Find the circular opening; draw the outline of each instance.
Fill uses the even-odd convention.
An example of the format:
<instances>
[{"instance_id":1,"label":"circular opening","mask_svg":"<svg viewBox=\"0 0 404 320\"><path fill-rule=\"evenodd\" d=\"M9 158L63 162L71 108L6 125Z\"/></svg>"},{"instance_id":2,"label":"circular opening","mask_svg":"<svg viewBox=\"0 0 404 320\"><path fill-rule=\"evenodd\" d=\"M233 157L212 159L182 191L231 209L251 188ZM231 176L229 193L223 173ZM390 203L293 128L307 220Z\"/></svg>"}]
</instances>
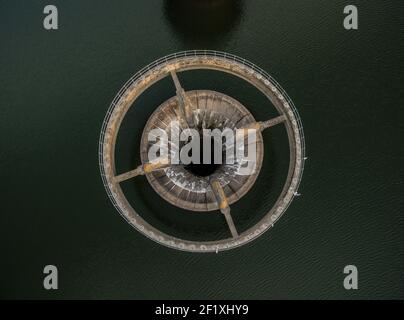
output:
<instances>
[{"instance_id":1,"label":"circular opening","mask_svg":"<svg viewBox=\"0 0 404 320\"><path fill-rule=\"evenodd\" d=\"M200 153L199 151L200 156L199 163L195 163L191 162L190 164L183 166L186 170L196 176L201 177L208 177L215 173L222 165L215 163L214 154L214 140L210 138L210 150L205 150L204 147L203 138L200 141Z\"/></svg>"},{"instance_id":2,"label":"circular opening","mask_svg":"<svg viewBox=\"0 0 404 320\"><path fill-rule=\"evenodd\" d=\"M189 148L188 158L195 162L190 162L171 165L163 170L146 174L147 179L158 194L175 206L192 211L213 211L218 210L217 200L209 182L215 180L219 181L223 189L229 205L237 201L248 192L254 183L261 168L263 156L263 144L261 132L257 133L255 156L255 171L247 175L243 173L242 168L245 164L245 160L239 156L237 142L232 140L229 135L225 133L231 131L234 135L234 131L256 121L248 110L238 101L224 94L215 91L205 90L186 91L191 103L194 118L193 129L197 130L199 142L198 158L192 159L192 152L198 148ZM165 131L169 139L177 136L172 129L177 128L181 130L181 126L178 122L172 127L172 119L176 120L179 113L178 97L174 96L163 103L152 114L143 130L141 146L141 162L147 164L150 144L148 138L149 132L156 128ZM171 155L175 152L182 152L184 146L195 141L193 136L186 141L173 142L174 148L169 150ZM248 138L244 142L244 150L248 150Z\"/></svg>"}]
</instances>

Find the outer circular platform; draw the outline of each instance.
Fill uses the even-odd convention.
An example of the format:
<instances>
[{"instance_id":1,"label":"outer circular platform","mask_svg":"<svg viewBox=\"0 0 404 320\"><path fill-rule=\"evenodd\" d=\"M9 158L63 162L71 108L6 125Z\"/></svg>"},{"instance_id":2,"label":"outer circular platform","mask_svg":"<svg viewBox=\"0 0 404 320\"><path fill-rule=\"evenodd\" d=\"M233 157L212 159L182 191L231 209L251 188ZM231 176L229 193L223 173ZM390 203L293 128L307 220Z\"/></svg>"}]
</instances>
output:
<instances>
[{"instance_id":1,"label":"outer circular platform","mask_svg":"<svg viewBox=\"0 0 404 320\"><path fill-rule=\"evenodd\" d=\"M290 98L277 82L262 69L243 59L230 54L213 51L186 51L167 56L156 61L142 69L127 82L119 92L111 104L103 123L99 144L99 161L101 174L105 188L113 204L118 211L131 225L151 239L166 246L176 249L195 252L216 252L238 247L258 237L271 227L282 215L288 207L296 194L302 175L304 166L305 148L303 130L299 115ZM211 69L232 74L247 81L253 85L269 99L281 115L286 118L285 125L289 141L290 159L288 175L281 193L275 204L264 217L254 226L235 237L214 241L200 242L181 239L168 235L148 224L131 206L125 197L119 184L113 179L116 175L114 154L117 135L122 121L126 113L137 97L153 84L170 74L172 70L179 72L194 69Z\"/></svg>"}]
</instances>

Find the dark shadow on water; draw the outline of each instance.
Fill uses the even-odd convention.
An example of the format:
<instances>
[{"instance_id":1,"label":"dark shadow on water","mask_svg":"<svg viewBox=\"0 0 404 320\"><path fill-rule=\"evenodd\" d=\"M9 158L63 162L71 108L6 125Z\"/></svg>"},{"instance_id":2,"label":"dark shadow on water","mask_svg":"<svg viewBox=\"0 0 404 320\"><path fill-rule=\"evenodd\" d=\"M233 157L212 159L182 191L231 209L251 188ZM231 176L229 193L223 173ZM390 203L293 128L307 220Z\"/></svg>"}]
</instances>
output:
<instances>
[{"instance_id":1,"label":"dark shadow on water","mask_svg":"<svg viewBox=\"0 0 404 320\"><path fill-rule=\"evenodd\" d=\"M243 11L243 0L165 0L164 5L164 16L173 30L181 39L185 45L200 49L201 48L210 48L226 41L231 34L231 31L240 23Z\"/></svg>"}]
</instances>

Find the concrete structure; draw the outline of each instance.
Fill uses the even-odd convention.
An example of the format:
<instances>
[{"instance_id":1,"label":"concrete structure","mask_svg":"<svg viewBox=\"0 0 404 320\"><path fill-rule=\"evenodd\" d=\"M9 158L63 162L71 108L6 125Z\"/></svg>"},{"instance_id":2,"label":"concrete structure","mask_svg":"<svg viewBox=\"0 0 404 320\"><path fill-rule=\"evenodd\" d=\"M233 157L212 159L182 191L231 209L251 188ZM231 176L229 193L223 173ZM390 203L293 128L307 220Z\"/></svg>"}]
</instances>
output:
<instances>
[{"instance_id":1,"label":"concrete structure","mask_svg":"<svg viewBox=\"0 0 404 320\"><path fill-rule=\"evenodd\" d=\"M246 243L259 236L273 225L285 211L297 193L304 167L305 151L303 130L299 115L291 100L277 82L263 70L245 60L230 54L212 51L187 51L165 57L154 62L137 73L127 82L114 99L105 118L101 133L99 147L99 158L101 174L106 190L113 204L123 217L139 231L154 241L175 249L197 252L216 252L237 247ZM215 196L208 201L214 207L198 208L202 211L218 209L223 213L231 234L230 238L214 241L199 242L180 239L163 233L146 222L131 206L125 197L120 186L120 182L140 175L145 174L155 190L159 191L157 185L153 181L155 173L170 170L169 164L165 163L152 164L148 163L144 153L146 149L141 150L142 163L138 168L126 173L116 173L114 160L115 144L120 125L126 113L135 100L148 88L156 82L167 76L171 76L176 86L177 95L178 117L183 126L191 127L196 126L193 115L192 99L198 99L198 94L185 92L181 86L176 73L195 69L211 69L232 74L249 82L264 94L272 103L279 112L279 117L261 122L254 121L247 123L242 127L252 127L262 130L269 128L275 125L284 125L286 129L290 148L290 161L288 175L282 191L275 204L262 220L251 228L239 234L230 214L231 195L227 194L225 190L226 186L220 179L209 178L209 186L205 188ZM250 182L246 181L245 194L254 182L256 177L251 177ZM169 201L173 194L169 193L162 197ZM183 203L183 207L194 210L187 203ZM165 106L170 103L166 101Z\"/></svg>"},{"instance_id":2,"label":"concrete structure","mask_svg":"<svg viewBox=\"0 0 404 320\"><path fill-rule=\"evenodd\" d=\"M237 173L241 165L241 161L235 157L235 163L219 165L215 172L205 176L194 174L190 166L178 165L173 165L164 170L157 170L150 174L146 175L149 182L157 193L173 205L192 211L210 211L219 209L215 195L210 185L210 180L219 180L222 186L229 204L236 202L248 192L253 185L261 169L264 151L262 133L258 130L256 149L256 169L254 174L248 175L238 175ZM252 123L256 123L255 119L247 109L237 101L226 95L211 90L199 90L186 92L188 102L186 107L180 103L185 99L175 96L165 102L156 109L147 122L142 135L140 150L141 160L143 164L150 162L148 155L149 148L148 133L153 129L160 129L170 135L171 121L183 117L183 121L177 121L181 124L181 128L175 128L179 130L190 127L202 133L202 129L215 128L222 130L226 128L232 129L244 127ZM170 147L178 152L180 146L175 145L170 141ZM245 138L244 149L248 148ZM227 149L224 143L223 149ZM234 153L234 149L229 151Z\"/></svg>"}]
</instances>

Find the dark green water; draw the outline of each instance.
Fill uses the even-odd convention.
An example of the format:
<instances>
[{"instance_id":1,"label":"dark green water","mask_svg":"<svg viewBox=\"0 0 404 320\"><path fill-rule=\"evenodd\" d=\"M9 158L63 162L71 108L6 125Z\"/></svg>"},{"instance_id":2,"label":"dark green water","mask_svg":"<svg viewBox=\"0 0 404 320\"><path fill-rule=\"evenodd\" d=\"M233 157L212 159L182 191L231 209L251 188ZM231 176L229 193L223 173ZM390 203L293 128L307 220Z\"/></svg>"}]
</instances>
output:
<instances>
[{"instance_id":1,"label":"dark green water","mask_svg":"<svg viewBox=\"0 0 404 320\"><path fill-rule=\"evenodd\" d=\"M230 2L212 12L203 9L186 16L187 9L171 1L52 1L59 9L60 29L49 33L42 26L44 1L0 1L0 233L0 298L313 298L404 298L403 133L403 71L401 34L404 26L402 1L354 1L359 10L359 31L347 31L342 27L343 7L352 1L288 0L262 0ZM218 254L191 254L165 248L147 239L128 225L114 209L103 188L98 165L98 140L103 118L113 97L127 79L149 62L167 54L188 49L209 49L230 52L252 61L277 79L293 99L302 117L309 157L300 189L302 197L296 199L276 226L254 242L238 249ZM163 84L144 100L141 113L132 115L134 129L126 129L130 157L122 160L122 168L136 160L136 138L153 108L173 94L173 88ZM270 203L277 175L268 169L261 179L258 192L250 193L238 209L240 221L248 225L250 215L261 210ZM270 115L258 105L259 97L248 96L240 84L219 79L207 84L208 74L183 77L188 88L204 84L235 95L253 110L257 118ZM146 182L139 180L128 188L138 206L151 211L159 197L148 191ZM54 263L59 269L59 291L47 291L42 288L43 266ZM346 291L343 286L343 267L350 263L359 269L359 291ZM276 172L284 170L283 149L269 140L267 163ZM172 228L173 207L162 205L163 210L151 218ZM192 236L205 231L217 234L216 222L200 218L205 225ZM196 223L184 217L177 232L184 233Z\"/></svg>"}]
</instances>

